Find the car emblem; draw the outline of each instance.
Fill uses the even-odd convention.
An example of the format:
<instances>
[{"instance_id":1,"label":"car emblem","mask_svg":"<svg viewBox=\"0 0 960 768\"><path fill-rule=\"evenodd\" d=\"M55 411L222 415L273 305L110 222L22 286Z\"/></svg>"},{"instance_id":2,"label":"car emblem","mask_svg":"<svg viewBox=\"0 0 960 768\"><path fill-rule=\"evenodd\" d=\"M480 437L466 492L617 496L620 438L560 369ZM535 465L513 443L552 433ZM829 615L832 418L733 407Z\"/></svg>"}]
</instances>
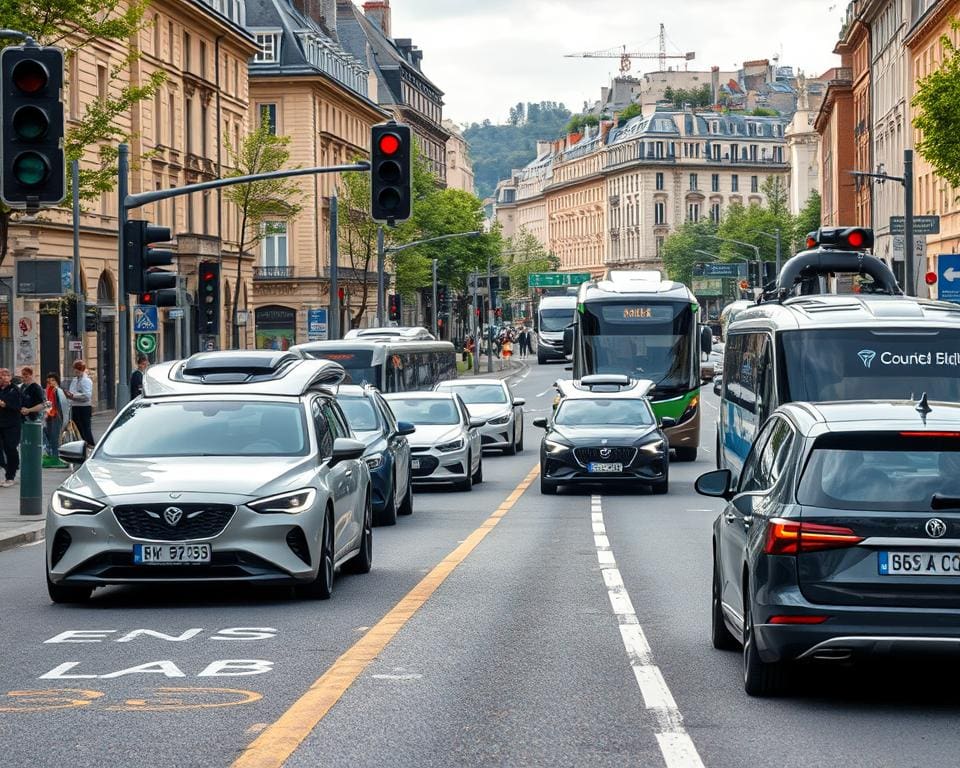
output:
<instances>
[{"instance_id":1,"label":"car emblem","mask_svg":"<svg viewBox=\"0 0 960 768\"><path fill-rule=\"evenodd\" d=\"M876 352L873 350L865 349L858 352L858 356L861 360L865 368L870 369L873 362L876 356Z\"/></svg>"},{"instance_id":2,"label":"car emblem","mask_svg":"<svg viewBox=\"0 0 960 768\"><path fill-rule=\"evenodd\" d=\"M169 496L172 499L179 499L182 495L183 494L178 492L176 493L170 493Z\"/></svg>"},{"instance_id":3,"label":"car emblem","mask_svg":"<svg viewBox=\"0 0 960 768\"><path fill-rule=\"evenodd\" d=\"M600 449L599 453L602 459L603 458L608 458L611 454L611 449L605 447Z\"/></svg>"},{"instance_id":4,"label":"car emblem","mask_svg":"<svg viewBox=\"0 0 960 768\"><path fill-rule=\"evenodd\" d=\"M602 439L601 441L602 445L606 445L608 441L606 440L608 439Z\"/></svg>"},{"instance_id":5,"label":"car emblem","mask_svg":"<svg viewBox=\"0 0 960 768\"><path fill-rule=\"evenodd\" d=\"M179 522L183 515L183 510L177 507L172 506L165 509L163 513L164 518L171 527L175 527Z\"/></svg>"},{"instance_id":6,"label":"car emblem","mask_svg":"<svg viewBox=\"0 0 960 768\"><path fill-rule=\"evenodd\" d=\"M928 536L932 538L940 538L945 535L947 528L946 524L939 518L932 518L927 521L925 525L925 529Z\"/></svg>"}]
</instances>

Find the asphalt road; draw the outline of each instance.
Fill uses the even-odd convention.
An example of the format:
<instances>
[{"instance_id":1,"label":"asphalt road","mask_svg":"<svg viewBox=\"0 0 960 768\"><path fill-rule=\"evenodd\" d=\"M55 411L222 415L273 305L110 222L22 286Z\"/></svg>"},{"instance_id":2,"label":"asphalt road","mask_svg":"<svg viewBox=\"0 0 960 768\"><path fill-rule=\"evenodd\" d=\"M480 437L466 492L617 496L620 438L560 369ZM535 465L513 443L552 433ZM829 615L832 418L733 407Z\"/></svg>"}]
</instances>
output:
<instances>
[{"instance_id":1,"label":"asphalt road","mask_svg":"<svg viewBox=\"0 0 960 768\"><path fill-rule=\"evenodd\" d=\"M415 513L392 529L376 528L374 570L368 575L339 578L331 602L298 601L285 590L112 588L98 591L88 606L53 606L45 594L41 545L0 552L0 766L275 766L623 766L955 766L960 739L956 665L939 660L917 665L889 662L852 670L834 667L811 669L788 698L760 701L743 694L739 654L714 651L709 644L710 529L719 504L693 494L692 479L713 466L715 398L707 393L700 461L672 466L670 495L571 493L541 498L533 476L539 435L529 422L550 408L550 382L566 373L560 365L534 365L515 379L517 392L528 399L526 451L518 457L485 456L485 482L470 493L435 491L415 495Z\"/></svg>"}]
</instances>

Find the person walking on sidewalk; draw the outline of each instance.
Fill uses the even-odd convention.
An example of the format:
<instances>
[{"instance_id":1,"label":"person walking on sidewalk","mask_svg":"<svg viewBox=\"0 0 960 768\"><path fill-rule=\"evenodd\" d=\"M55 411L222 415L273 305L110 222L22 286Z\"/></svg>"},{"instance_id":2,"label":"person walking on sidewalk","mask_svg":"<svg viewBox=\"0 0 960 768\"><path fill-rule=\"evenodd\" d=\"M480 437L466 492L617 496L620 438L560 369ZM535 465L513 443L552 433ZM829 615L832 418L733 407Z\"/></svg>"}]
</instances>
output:
<instances>
[{"instance_id":1,"label":"person walking on sidewalk","mask_svg":"<svg viewBox=\"0 0 960 768\"><path fill-rule=\"evenodd\" d=\"M0 482L0 487L9 487L13 485L19 465L19 455L18 450L21 434L22 417L21 412L22 402L20 390L12 382L11 370L5 368L0 368L0 451L5 471L5 479Z\"/></svg>"},{"instance_id":2,"label":"person walking on sidewalk","mask_svg":"<svg viewBox=\"0 0 960 768\"><path fill-rule=\"evenodd\" d=\"M143 379L144 373L149 364L149 360L146 355L141 353L137 357L136 363L137 367L131 374L130 381L130 398L133 399L141 395L143 390Z\"/></svg>"},{"instance_id":3,"label":"person walking on sidewalk","mask_svg":"<svg viewBox=\"0 0 960 768\"><path fill-rule=\"evenodd\" d=\"M20 411L25 421L39 422L48 404L44 390L35 380L33 369L25 365L21 370L21 397L22 403Z\"/></svg>"},{"instance_id":4,"label":"person walking on sidewalk","mask_svg":"<svg viewBox=\"0 0 960 768\"><path fill-rule=\"evenodd\" d=\"M82 360L76 360L73 365L75 376L71 381L68 388L64 393L71 402L71 417L76 424L82 438L90 448L94 447L95 441L92 431L91 421L92 417L92 399L93 389L91 380L86 372L86 363Z\"/></svg>"},{"instance_id":5,"label":"person walking on sidewalk","mask_svg":"<svg viewBox=\"0 0 960 768\"><path fill-rule=\"evenodd\" d=\"M50 405L47 411L43 426L44 435L48 454L43 463L45 467L61 468L68 466L59 460L59 444L65 416L69 407L67 399L62 389L59 375L55 372L49 372L46 378L46 400Z\"/></svg>"}]
</instances>

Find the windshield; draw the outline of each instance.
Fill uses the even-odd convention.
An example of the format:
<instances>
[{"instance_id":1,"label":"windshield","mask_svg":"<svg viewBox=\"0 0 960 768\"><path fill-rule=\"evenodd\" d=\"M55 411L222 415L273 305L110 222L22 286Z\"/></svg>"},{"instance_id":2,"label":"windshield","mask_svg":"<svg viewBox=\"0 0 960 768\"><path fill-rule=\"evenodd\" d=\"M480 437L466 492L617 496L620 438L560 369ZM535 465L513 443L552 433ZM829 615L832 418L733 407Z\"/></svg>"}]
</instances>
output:
<instances>
[{"instance_id":1,"label":"windshield","mask_svg":"<svg viewBox=\"0 0 960 768\"><path fill-rule=\"evenodd\" d=\"M502 386L494 384L453 384L451 385L444 385L439 388L445 391L456 391L467 405L474 404L507 404L507 396Z\"/></svg>"},{"instance_id":2,"label":"windshield","mask_svg":"<svg viewBox=\"0 0 960 768\"><path fill-rule=\"evenodd\" d=\"M546 332L561 332L574 321L574 308L540 309L540 330Z\"/></svg>"},{"instance_id":3,"label":"windshield","mask_svg":"<svg viewBox=\"0 0 960 768\"><path fill-rule=\"evenodd\" d=\"M369 399L358 397L342 397L337 399L347 419L349 425L353 431L375 431L380 428L375 410Z\"/></svg>"},{"instance_id":4,"label":"windshield","mask_svg":"<svg viewBox=\"0 0 960 768\"><path fill-rule=\"evenodd\" d=\"M628 302L600 302L584 304L580 320L584 357L579 372L581 376L594 373L622 373L634 378L650 379L655 382L657 398L691 390L696 384L694 365L693 340L696 322L689 303L653 304L639 300Z\"/></svg>"},{"instance_id":5,"label":"windshield","mask_svg":"<svg viewBox=\"0 0 960 768\"><path fill-rule=\"evenodd\" d=\"M875 433L852 439L837 436L821 448L822 440L817 444L804 471L798 490L798 501L802 504L833 509L855 509L929 512L936 507L932 503L935 494L960 500L960 438L903 438L896 434Z\"/></svg>"},{"instance_id":6,"label":"windshield","mask_svg":"<svg viewBox=\"0 0 960 768\"><path fill-rule=\"evenodd\" d=\"M960 330L949 329L872 331L867 328L785 331L782 337L790 401L821 401L867 399L916 399L925 391L931 400L960 401Z\"/></svg>"},{"instance_id":7,"label":"windshield","mask_svg":"<svg viewBox=\"0 0 960 768\"><path fill-rule=\"evenodd\" d=\"M655 422L650 406L646 401L638 399L577 399L562 400L554 419L555 424L565 426L593 426L616 425L643 427L652 426Z\"/></svg>"},{"instance_id":8,"label":"windshield","mask_svg":"<svg viewBox=\"0 0 960 768\"><path fill-rule=\"evenodd\" d=\"M345 381L344 383L367 384L379 387L382 386L380 379L380 366L373 366L373 350L306 350L305 354L313 359L329 360L337 362L345 368L349 377L349 382Z\"/></svg>"},{"instance_id":9,"label":"windshield","mask_svg":"<svg viewBox=\"0 0 960 768\"><path fill-rule=\"evenodd\" d=\"M301 407L292 403L221 401L204 400L188 402L137 403L124 412L104 439L97 455L123 458L211 456L286 456L305 455L309 445Z\"/></svg>"},{"instance_id":10,"label":"windshield","mask_svg":"<svg viewBox=\"0 0 960 768\"><path fill-rule=\"evenodd\" d=\"M410 422L416 425L454 425L460 423L459 413L453 400L447 399L426 399L402 398L396 399L390 398L389 403L397 420Z\"/></svg>"}]
</instances>

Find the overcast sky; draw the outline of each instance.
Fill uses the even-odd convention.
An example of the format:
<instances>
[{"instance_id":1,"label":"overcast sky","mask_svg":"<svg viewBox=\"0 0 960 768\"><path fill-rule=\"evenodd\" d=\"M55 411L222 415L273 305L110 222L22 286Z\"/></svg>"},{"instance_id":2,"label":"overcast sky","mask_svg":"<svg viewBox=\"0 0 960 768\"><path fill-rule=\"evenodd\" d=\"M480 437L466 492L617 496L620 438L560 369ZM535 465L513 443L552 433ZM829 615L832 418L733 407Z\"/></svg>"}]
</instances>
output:
<instances>
[{"instance_id":1,"label":"overcast sky","mask_svg":"<svg viewBox=\"0 0 960 768\"><path fill-rule=\"evenodd\" d=\"M781 62L814 76L839 63L833 51L848 0L564 0L391 0L393 37L410 38L424 50L423 70L445 94L444 115L462 124L488 118L495 122L506 122L509 107L520 101L559 101L575 112L599 98L600 90L619 69L619 61L564 58L563 54L612 48L627 45L656 53L660 21L666 25L667 52L694 51L697 59L689 63L690 69L707 70L714 64L725 70L737 70L743 61L781 56ZM633 73L656 70L655 60L633 62Z\"/></svg>"}]
</instances>

